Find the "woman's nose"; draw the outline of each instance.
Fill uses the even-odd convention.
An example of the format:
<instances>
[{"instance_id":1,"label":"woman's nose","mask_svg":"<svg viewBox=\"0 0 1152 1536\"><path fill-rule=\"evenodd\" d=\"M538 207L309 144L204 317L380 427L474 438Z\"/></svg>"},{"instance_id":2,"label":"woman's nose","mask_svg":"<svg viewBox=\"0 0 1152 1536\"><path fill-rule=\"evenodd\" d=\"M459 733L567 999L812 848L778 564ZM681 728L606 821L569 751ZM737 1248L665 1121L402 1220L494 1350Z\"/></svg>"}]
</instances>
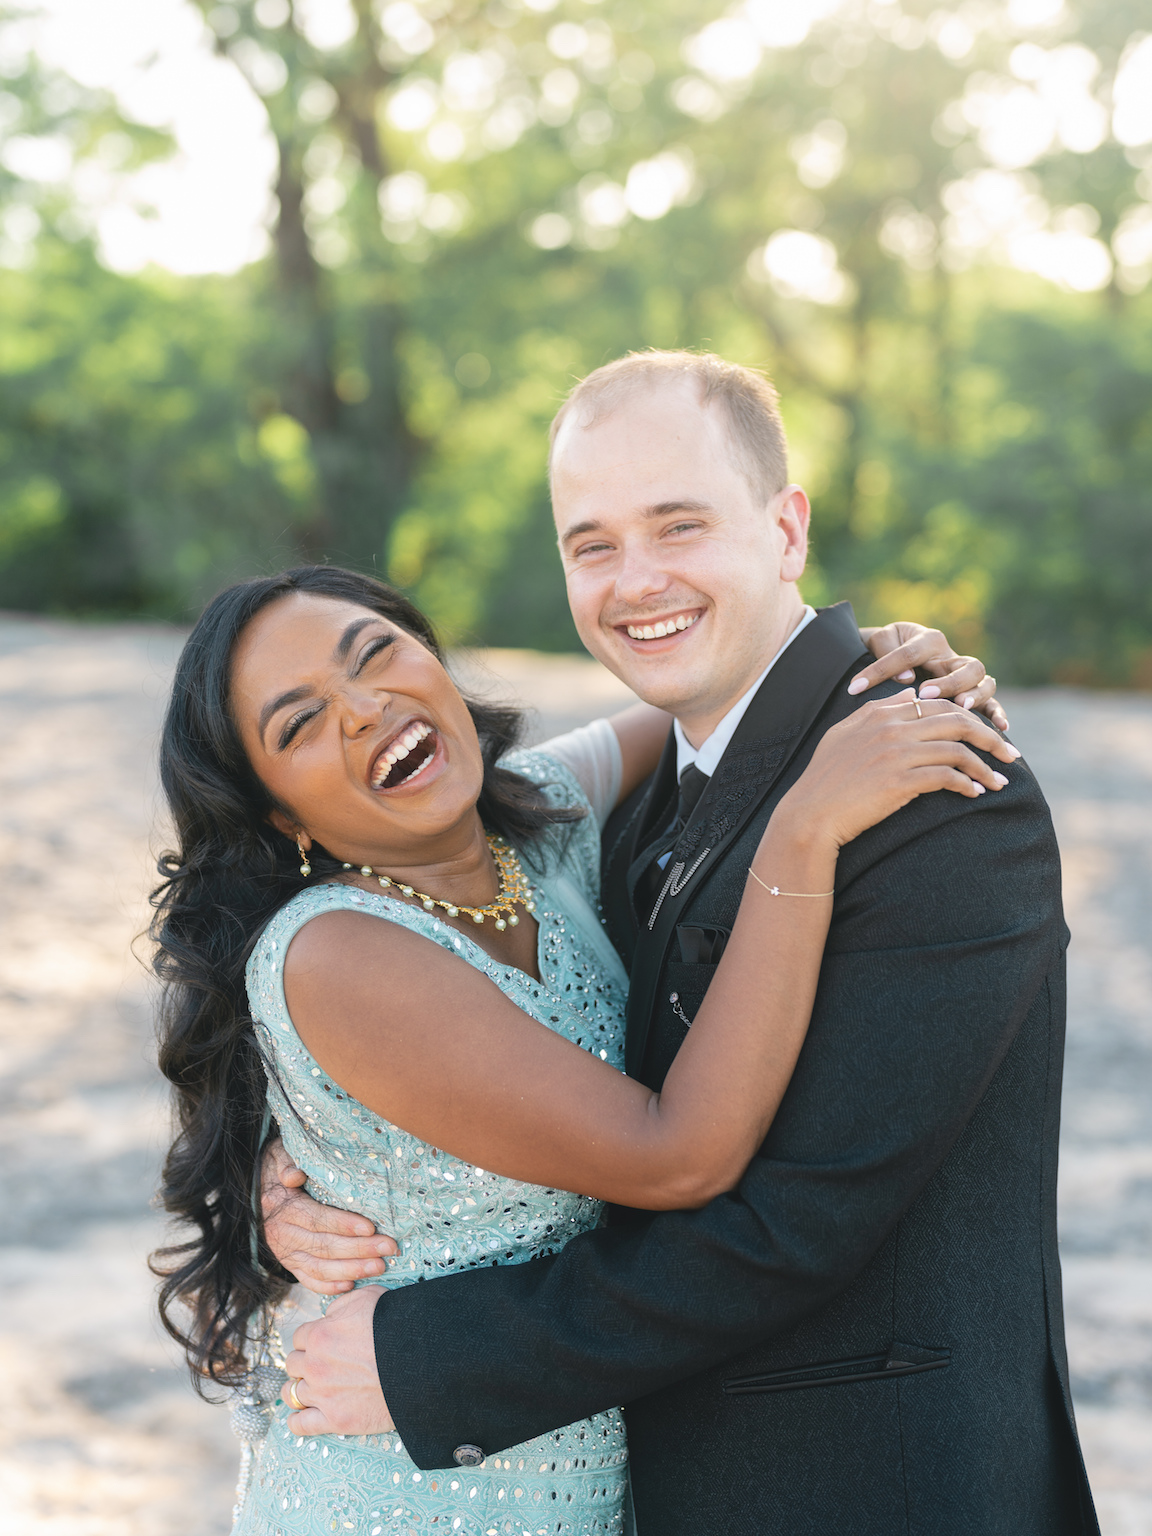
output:
<instances>
[{"instance_id":1,"label":"woman's nose","mask_svg":"<svg viewBox=\"0 0 1152 1536\"><path fill-rule=\"evenodd\" d=\"M342 714L345 733L351 736L360 734L379 725L388 701L388 696L374 691L354 687L345 692Z\"/></svg>"}]
</instances>

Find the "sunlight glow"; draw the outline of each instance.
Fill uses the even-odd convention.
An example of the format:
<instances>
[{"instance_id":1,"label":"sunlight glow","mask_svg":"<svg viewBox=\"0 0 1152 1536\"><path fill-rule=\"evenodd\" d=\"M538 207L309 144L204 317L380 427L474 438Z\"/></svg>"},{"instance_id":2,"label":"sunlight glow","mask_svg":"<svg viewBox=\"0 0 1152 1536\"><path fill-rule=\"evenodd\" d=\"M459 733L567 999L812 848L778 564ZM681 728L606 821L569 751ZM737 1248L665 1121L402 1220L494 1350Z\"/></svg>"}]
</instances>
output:
<instances>
[{"instance_id":1,"label":"sunlight glow","mask_svg":"<svg viewBox=\"0 0 1152 1536\"><path fill-rule=\"evenodd\" d=\"M1118 263L1117 281L1126 292L1134 293L1145 287L1152 278L1152 205L1139 204L1125 212L1113 236L1112 247Z\"/></svg>"},{"instance_id":2,"label":"sunlight glow","mask_svg":"<svg viewBox=\"0 0 1152 1536\"><path fill-rule=\"evenodd\" d=\"M1025 271L1031 271L1068 290L1079 292L1095 291L1106 287L1112 277L1112 260L1109 250L1102 242L1087 235L1069 230L1034 231L1014 238L1009 242L1009 254L1014 265Z\"/></svg>"},{"instance_id":3,"label":"sunlight glow","mask_svg":"<svg viewBox=\"0 0 1152 1536\"><path fill-rule=\"evenodd\" d=\"M1013 49L1009 64L1016 81L980 73L970 76L960 108L964 120L977 130L979 144L993 165L1005 170L1023 169L1057 146L1074 153L1089 153L1100 145L1108 134L1108 112L1091 90L1101 68L1095 54L1081 44L1068 44L1048 51L1030 42Z\"/></svg>"},{"instance_id":4,"label":"sunlight glow","mask_svg":"<svg viewBox=\"0 0 1152 1536\"><path fill-rule=\"evenodd\" d=\"M821 122L809 133L793 139L789 145L789 151L797 165L798 177L805 186L815 189L828 185L838 177L842 168L849 135L842 123L834 119L828 119Z\"/></svg>"},{"instance_id":5,"label":"sunlight glow","mask_svg":"<svg viewBox=\"0 0 1152 1536\"><path fill-rule=\"evenodd\" d=\"M387 37L409 58L421 55L431 47L435 40L435 32L423 15L409 0L394 0L391 4L386 4L380 14L380 24Z\"/></svg>"},{"instance_id":6,"label":"sunlight glow","mask_svg":"<svg viewBox=\"0 0 1152 1536\"><path fill-rule=\"evenodd\" d=\"M355 35L357 28L356 14L348 0L294 0L293 12L299 26L310 43L320 50L327 51L339 48Z\"/></svg>"},{"instance_id":7,"label":"sunlight glow","mask_svg":"<svg viewBox=\"0 0 1152 1536\"><path fill-rule=\"evenodd\" d=\"M428 126L435 116L439 105L439 92L435 83L430 79L419 77L409 79L389 97L386 113L387 120L396 128L407 133L419 132Z\"/></svg>"},{"instance_id":8,"label":"sunlight glow","mask_svg":"<svg viewBox=\"0 0 1152 1536\"><path fill-rule=\"evenodd\" d=\"M746 20L737 16L728 16L712 22L683 44L683 55L688 63L717 82L727 83L745 80L754 73L761 61L762 49L754 27Z\"/></svg>"},{"instance_id":9,"label":"sunlight glow","mask_svg":"<svg viewBox=\"0 0 1152 1536\"><path fill-rule=\"evenodd\" d=\"M806 39L811 28L816 22L832 14L840 8L841 0L746 0L743 10L764 48L786 48L798 46Z\"/></svg>"},{"instance_id":10,"label":"sunlight glow","mask_svg":"<svg viewBox=\"0 0 1152 1536\"><path fill-rule=\"evenodd\" d=\"M662 218L675 206L689 201L695 190L694 166L690 154L683 150L669 150L649 160L638 162L631 167L626 180L625 195L628 208L635 216L643 220L653 221Z\"/></svg>"},{"instance_id":11,"label":"sunlight glow","mask_svg":"<svg viewBox=\"0 0 1152 1536\"><path fill-rule=\"evenodd\" d=\"M839 10L842 0L745 0L744 4L729 15L711 22L684 43L682 53L686 61L702 74L721 84L733 84L749 78L758 67L764 50L793 48L804 42L814 24ZM682 107L685 111L703 118L707 114Z\"/></svg>"},{"instance_id":12,"label":"sunlight glow","mask_svg":"<svg viewBox=\"0 0 1152 1536\"><path fill-rule=\"evenodd\" d=\"M1030 176L996 170L982 170L944 187L941 199L948 211L943 230L945 263L954 270L962 269L981 257L1005 261L1019 269L1032 272L1069 291L1088 292L1105 287L1111 279L1113 267L1111 252L1096 236L1100 221L1096 210L1085 204L1054 211L1039 194Z\"/></svg>"},{"instance_id":13,"label":"sunlight glow","mask_svg":"<svg viewBox=\"0 0 1152 1536\"><path fill-rule=\"evenodd\" d=\"M1152 142L1152 36L1146 36L1124 53L1116 77L1113 93L1114 110L1113 131L1117 140L1127 146L1137 146Z\"/></svg>"},{"instance_id":14,"label":"sunlight glow","mask_svg":"<svg viewBox=\"0 0 1152 1536\"><path fill-rule=\"evenodd\" d=\"M88 87L110 89L135 120L172 129L179 150L171 160L125 175L93 162L73 179L82 207L95 227L103 258L114 268L132 271L152 262L182 274L236 270L266 250L269 190L275 167L275 149L261 104L232 65L213 55L209 35L196 10L182 0L44 0L42 15L30 21L31 37L41 57Z\"/></svg>"},{"instance_id":15,"label":"sunlight glow","mask_svg":"<svg viewBox=\"0 0 1152 1536\"><path fill-rule=\"evenodd\" d=\"M754 251L748 262L748 274L755 282L769 283L782 298L805 299L824 305L842 304L851 296L851 280L839 269L836 247L824 237L800 230L786 229L775 232L764 246Z\"/></svg>"}]
</instances>

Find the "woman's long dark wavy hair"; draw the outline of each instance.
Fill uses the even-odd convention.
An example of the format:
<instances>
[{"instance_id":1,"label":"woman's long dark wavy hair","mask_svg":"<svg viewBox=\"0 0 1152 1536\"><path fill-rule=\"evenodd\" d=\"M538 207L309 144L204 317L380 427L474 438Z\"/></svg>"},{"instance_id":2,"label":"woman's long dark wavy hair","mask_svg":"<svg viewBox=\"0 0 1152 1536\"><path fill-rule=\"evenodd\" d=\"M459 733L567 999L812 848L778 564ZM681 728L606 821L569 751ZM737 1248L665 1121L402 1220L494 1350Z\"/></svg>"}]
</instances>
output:
<instances>
[{"instance_id":1,"label":"woman's long dark wavy hair","mask_svg":"<svg viewBox=\"0 0 1152 1536\"><path fill-rule=\"evenodd\" d=\"M247 1333L250 1316L282 1296L289 1280L262 1241L255 1205L267 1095L264 1065L251 1024L245 989L245 965L255 942L272 915L302 887L297 849L267 820L276 804L248 761L230 706L231 666L237 640L260 610L295 593L349 601L373 611L412 634L442 660L442 653L430 623L405 597L372 578L329 566L309 566L232 586L209 603L181 653L162 733L159 769L178 845L159 860L161 882L152 895L155 970L163 983L158 1064L174 1088L178 1133L163 1167L161 1194L165 1209L196 1229L196 1236L154 1254L153 1267L161 1277L160 1312L167 1331L185 1348L198 1390L208 1383L239 1384L247 1368ZM465 700L478 732L484 767L478 810L486 827L522 846L556 823L575 820L581 812L550 807L535 785L498 764L520 737L521 715L515 708ZM314 842L309 854L312 884L340 871L342 864Z\"/></svg>"}]
</instances>

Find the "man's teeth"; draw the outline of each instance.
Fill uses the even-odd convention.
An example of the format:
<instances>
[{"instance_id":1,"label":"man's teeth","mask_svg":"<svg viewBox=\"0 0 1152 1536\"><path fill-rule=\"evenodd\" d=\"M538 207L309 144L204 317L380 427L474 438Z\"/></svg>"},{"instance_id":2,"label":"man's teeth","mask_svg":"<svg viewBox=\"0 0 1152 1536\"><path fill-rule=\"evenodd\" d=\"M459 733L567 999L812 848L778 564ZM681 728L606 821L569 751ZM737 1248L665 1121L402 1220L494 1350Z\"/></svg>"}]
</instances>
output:
<instances>
[{"instance_id":1,"label":"man's teeth","mask_svg":"<svg viewBox=\"0 0 1152 1536\"><path fill-rule=\"evenodd\" d=\"M696 622L700 615L695 614L690 616L680 615L672 620L645 626L627 625L627 633L631 638L647 640L664 637L674 632L685 630Z\"/></svg>"},{"instance_id":2,"label":"man's teeth","mask_svg":"<svg viewBox=\"0 0 1152 1536\"><path fill-rule=\"evenodd\" d=\"M375 788L383 783L394 764L404 759L425 739L431 734L433 727L423 722L419 722L408 730L405 735L395 740L384 755L379 759L373 781Z\"/></svg>"}]
</instances>

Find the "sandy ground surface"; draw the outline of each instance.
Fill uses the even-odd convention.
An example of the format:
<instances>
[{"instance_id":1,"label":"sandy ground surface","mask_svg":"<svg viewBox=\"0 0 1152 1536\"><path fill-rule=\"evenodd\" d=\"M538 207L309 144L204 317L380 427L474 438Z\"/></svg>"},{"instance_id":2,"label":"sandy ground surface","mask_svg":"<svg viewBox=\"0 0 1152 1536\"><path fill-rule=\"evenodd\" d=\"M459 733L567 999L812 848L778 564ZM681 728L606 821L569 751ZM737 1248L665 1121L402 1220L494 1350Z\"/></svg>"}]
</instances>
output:
<instances>
[{"instance_id":1,"label":"sandy ground surface","mask_svg":"<svg viewBox=\"0 0 1152 1536\"><path fill-rule=\"evenodd\" d=\"M44 623L0 616L0 1186L0 1536L211 1536L228 1531L236 1452L223 1412L198 1402L154 1323L145 1254L162 1239L162 1223L149 1204L166 1129L165 1103L152 1066L149 986L129 947L148 916L143 899L155 851L154 739L180 635L159 629ZM1069 914L1074 934L1061 1205L1069 1335L1080 1423L1106 1536L1152 1536L1152 783L1152 699L1046 692L1009 695L1013 732L1049 790L1066 858ZM495 689L497 675L537 708L537 736L615 707L623 690L590 662L504 651L471 666Z\"/></svg>"}]
</instances>

